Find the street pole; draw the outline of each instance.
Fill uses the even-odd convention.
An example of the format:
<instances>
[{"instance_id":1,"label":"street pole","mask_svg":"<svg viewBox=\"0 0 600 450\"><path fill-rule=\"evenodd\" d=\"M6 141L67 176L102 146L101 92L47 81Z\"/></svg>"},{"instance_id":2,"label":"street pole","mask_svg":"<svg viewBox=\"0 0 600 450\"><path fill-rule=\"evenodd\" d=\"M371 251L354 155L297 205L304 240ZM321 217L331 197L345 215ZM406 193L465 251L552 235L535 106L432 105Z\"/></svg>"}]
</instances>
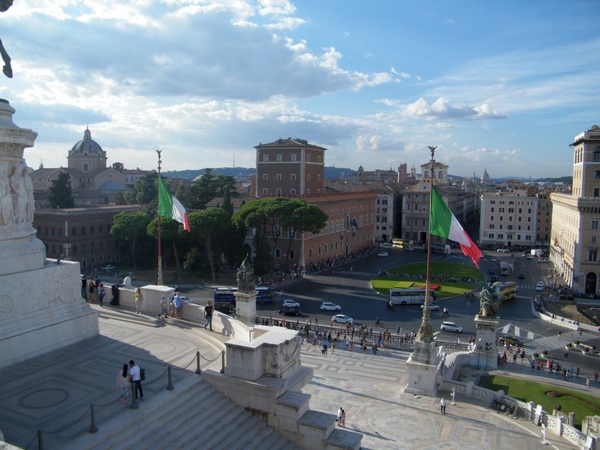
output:
<instances>
[{"instance_id":1,"label":"street pole","mask_svg":"<svg viewBox=\"0 0 600 450\"><path fill-rule=\"evenodd\" d=\"M162 259L161 246L161 225L160 208L159 204L158 210L157 227L157 233L158 249L157 254L158 264L158 268L156 284L159 285L163 285ZM161 150L156 150L158 157L158 176L160 181L161 171ZM160 204L160 196L158 200Z\"/></svg>"}]
</instances>

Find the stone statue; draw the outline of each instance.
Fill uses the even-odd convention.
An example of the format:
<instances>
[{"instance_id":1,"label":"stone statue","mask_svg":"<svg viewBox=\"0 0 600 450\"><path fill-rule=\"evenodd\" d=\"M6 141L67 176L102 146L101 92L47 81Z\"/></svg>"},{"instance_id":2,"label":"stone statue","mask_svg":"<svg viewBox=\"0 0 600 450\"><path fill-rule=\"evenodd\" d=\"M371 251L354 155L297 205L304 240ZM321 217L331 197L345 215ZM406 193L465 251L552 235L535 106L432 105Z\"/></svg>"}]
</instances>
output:
<instances>
[{"instance_id":1,"label":"stone statue","mask_svg":"<svg viewBox=\"0 0 600 450\"><path fill-rule=\"evenodd\" d=\"M7 226L14 223L14 219L13 200L10 188L6 169L6 165L1 165L0 169L0 225Z\"/></svg>"},{"instance_id":2,"label":"stone statue","mask_svg":"<svg viewBox=\"0 0 600 450\"><path fill-rule=\"evenodd\" d=\"M13 75L11 63L11 59L5 49L1 40L0 41L0 54L4 62L3 71L7 78L12 78ZM14 0L0 0L0 12L6 12L12 5Z\"/></svg>"},{"instance_id":3,"label":"stone statue","mask_svg":"<svg viewBox=\"0 0 600 450\"><path fill-rule=\"evenodd\" d=\"M23 178L23 186L27 196L26 213L25 222L29 223L33 223L34 214L35 208L34 191L34 187L33 182L30 176L31 168L26 166L22 170Z\"/></svg>"},{"instance_id":4,"label":"stone statue","mask_svg":"<svg viewBox=\"0 0 600 450\"><path fill-rule=\"evenodd\" d=\"M13 198L13 207L15 222L18 223L22 223L26 221L27 196L27 192L24 184L24 180L21 172L18 166L15 166L9 178L10 187Z\"/></svg>"},{"instance_id":5,"label":"stone statue","mask_svg":"<svg viewBox=\"0 0 600 450\"><path fill-rule=\"evenodd\" d=\"M480 299L480 310L479 315L483 317L489 317L487 318L495 317L498 309L499 303L498 295L495 290L490 286L489 286L482 289L479 295Z\"/></svg>"},{"instance_id":6,"label":"stone statue","mask_svg":"<svg viewBox=\"0 0 600 450\"><path fill-rule=\"evenodd\" d=\"M248 255L247 254L242 263L238 269L237 273L238 291L247 293L254 292L255 288L253 273L253 270L248 259Z\"/></svg>"}]
</instances>

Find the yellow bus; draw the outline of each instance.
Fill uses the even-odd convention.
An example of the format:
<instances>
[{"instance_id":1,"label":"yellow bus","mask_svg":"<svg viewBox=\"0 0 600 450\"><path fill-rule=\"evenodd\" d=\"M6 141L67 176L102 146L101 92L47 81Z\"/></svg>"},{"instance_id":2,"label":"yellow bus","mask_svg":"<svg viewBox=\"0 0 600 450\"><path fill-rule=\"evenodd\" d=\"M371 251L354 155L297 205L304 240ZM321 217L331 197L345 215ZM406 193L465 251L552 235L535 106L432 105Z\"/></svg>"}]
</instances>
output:
<instances>
[{"instance_id":1,"label":"yellow bus","mask_svg":"<svg viewBox=\"0 0 600 450\"><path fill-rule=\"evenodd\" d=\"M405 239L396 238L392 239L392 247L397 248L404 249L410 246L412 246L413 242L412 240L406 239Z\"/></svg>"}]
</instances>

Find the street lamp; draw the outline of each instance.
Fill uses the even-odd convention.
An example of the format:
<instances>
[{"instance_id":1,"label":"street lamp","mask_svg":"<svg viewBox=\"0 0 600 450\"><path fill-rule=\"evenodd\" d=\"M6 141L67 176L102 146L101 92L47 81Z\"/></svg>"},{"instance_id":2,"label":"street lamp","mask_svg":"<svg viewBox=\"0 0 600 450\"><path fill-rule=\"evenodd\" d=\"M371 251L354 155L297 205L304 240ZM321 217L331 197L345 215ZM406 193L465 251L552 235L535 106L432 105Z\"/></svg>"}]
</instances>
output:
<instances>
[{"instance_id":1,"label":"street lamp","mask_svg":"<svg viewBox=\"0 0 600 450\"><path fill-rule=\"evenodd\" d=\"M493 343L486 342L484 345L485 345L486 355L486 365L485 369L487 372L488 366L488 354L491 349L492 349Z\"/></svg>"}]
</instances>

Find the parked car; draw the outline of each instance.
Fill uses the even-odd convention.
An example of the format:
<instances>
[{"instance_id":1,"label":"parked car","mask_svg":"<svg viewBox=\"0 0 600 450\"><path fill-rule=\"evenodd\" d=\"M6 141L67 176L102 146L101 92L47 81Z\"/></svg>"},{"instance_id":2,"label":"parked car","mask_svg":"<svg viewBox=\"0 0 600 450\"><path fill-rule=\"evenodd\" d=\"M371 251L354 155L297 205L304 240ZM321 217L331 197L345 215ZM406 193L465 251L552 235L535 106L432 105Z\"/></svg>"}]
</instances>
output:
<instances>
[{"instance_id":1,"label":"parked car","mask_svg":"<svg viewBox=\"0 0 600 450\"><path fill-rule=\"evenodd\" d=\"M519 274L518 278L522 280L523 279L525 279L525 275L523 274Z\"/></svg>"},{"instance_id":2,"label":"parked car","mask_svg":"<svg viewBox=\"0 0 600 450\"><path fill-rule=\"evenodd\" d=\"M405 247L405 249L409 251L413 251L414 249L414 247L409 245L410 246Z\"/></svg>"},{"instance_id":3,"label":"parked car","mask_svg":"<svg viewBox=\"0 0 600 450\"><path fill-rule=\"evenodd\" d=\"M331 302L322 302L320 309L322 311L339 311L341 310L341 306L333 303Z\"/></svg>"},{"instance_id":4,"label":"parked car","mask_svg":"<svg viewBox=\"0 0 600 450\"><path fill-rule=\"evenodd\" d=\"M429 310L432 311L437 311L441 308L440 307L438 304L434 303L430 303L429 306ZM425 305L423 303L421 306L422 311L423 310Z\"/></svg>"},{"instance_id":5,"label":"parked car","mask_svg":"<svg viewBox=\"0 0 600 450\"><path fill-rule=\"evenodd\" d=\"M510 249L506 248L499 248L501 249L497 249L497 252L507 253L510 252Z\"/></svg>"},{"instance_id":6,"label":"parked car","mask_svg":"<svg viewBox=\"0 0 600 450\"><path fill-rule=\"evenodd\" d=\"M331 321L337 323L342 323L344 324L348 323L352 324L354 323L354 319L346 315L341 314L337 314L331 318Z\"/></svg>"},{"instance_id":7,"label":"parked car","mask_svg":"<svg viewBox=\"0 0 600 450\"><path fill-rule=\"evenodd\" d=\"M300 308L300 304L299 303L295 301L290 299L285 299L287 300L283 300L283 306L286 307L295 307Z\"/></svg>"},{"instance_id":8,"label":"parked car","mask_svg":"<svg viewBox=\"0 0 600 450\"><path fill-rule=\"evenodd\" d=\"M462 327L453 322L443 322L440 327L441 331L445 331L458 333L462 333L463 329Z\"/></svg>"},{"instance_id":9,"label":"parked car","mask_svg":"<svg viewBox=\"0 0 600 450\"><path fill-rule=\"evenodd\" d=\"M511 335L506 335L499 338L499 342L502 344L507 343L512 346L524 347L523 346L523 342Z\"/></svg>"},{"instance_id":10,"label":"parked car","mask_svg":"<svg viewBox=\"0 0 600 450\"><path fill-rule=\"evenodd\" d=\"M492 262L497 262L498 261L497 258L493 257L491 259Z\"/></svg>"},{"instance_id":11,"label":"parked car","mask_svg":"<svg viewBox=\"0 0 600 450\"><path fill-rule=\"evenodd\" d=\"M386 251L382 251L378 253L378 256L383 257L384 257L388 256L388 252Z\"/></svg>"},{"instance_id":12,"label":"parked car","mask_svg":"<svg viewBox=\"0 0 600 450\"><path fill-rule=\"evenodd\" d=\"M538 291L544 291L545 289L545 285L542 281L538 281L540 282L537 282L535 290Z\"/></svg>"}]
</instances>

